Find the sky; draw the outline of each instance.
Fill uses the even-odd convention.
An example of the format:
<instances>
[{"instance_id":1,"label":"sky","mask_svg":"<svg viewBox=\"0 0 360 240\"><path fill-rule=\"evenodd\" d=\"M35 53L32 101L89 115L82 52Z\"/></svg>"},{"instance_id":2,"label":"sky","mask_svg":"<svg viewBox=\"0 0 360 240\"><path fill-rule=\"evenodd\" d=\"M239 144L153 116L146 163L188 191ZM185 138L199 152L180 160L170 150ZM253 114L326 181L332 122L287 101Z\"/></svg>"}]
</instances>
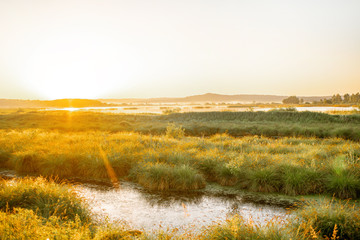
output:
<instances>
[{"instance_id":1,"label":"sky","mask_svg":"<svg viewBox=\"0 0 360 240\"><path fill-rule=\"evenodd\" d=\"M318 96L360 92L360 0L246 0L158 0L0 0L0 98L39 99L78 98L123 98L180 97L211 92L222 94L260 94Z\"/></svg>"}]
</instances>

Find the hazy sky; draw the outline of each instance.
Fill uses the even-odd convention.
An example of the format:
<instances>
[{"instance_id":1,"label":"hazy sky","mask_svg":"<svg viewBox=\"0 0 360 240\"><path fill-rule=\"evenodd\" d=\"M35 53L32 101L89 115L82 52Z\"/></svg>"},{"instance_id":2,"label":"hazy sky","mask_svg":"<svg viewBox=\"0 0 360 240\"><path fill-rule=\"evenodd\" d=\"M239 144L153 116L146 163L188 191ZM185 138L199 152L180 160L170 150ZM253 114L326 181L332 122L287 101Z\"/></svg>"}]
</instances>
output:
<instances>
[{"instance_id":1,"label":"hazy sky","mask_svg":"<svg viewBox=\"0 0 360 240\"><path fill-rule=\"evenodd\" d=\"M69 97L98 98L184 96L209 92L227 94L329 95L336 93L355 93L360 91L360 0L286 0L282 1L234 0L166 0L162 1L142 0L58 0L0 0L0 98L52 99Z\"/></svg>"}]
</instances>

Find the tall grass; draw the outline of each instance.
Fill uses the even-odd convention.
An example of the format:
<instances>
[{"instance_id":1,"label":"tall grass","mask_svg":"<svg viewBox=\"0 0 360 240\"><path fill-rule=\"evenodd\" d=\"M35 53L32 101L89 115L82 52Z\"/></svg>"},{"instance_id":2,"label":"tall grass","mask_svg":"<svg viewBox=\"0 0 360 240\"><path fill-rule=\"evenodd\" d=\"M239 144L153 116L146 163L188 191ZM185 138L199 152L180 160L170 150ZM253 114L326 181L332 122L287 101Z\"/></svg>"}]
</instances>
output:
<instances>
[{"instance_id":1,"label":"tall grass","mask_svg":"<svg viewBox=\"0 0 360 240\"><path fill-rule=\"evenodd\" d=\"M41 178L23 178L25 179L7 180L1 180L0 185L0 239L82 239L86 240L95 239L130 239L134 236L141 235L140 231L132 230L127 226L123 224L115 225L104 222L96 224L92 221L90 211L87 204L76 194L71 186L57 183Z\"/></svg>"},{"instance_id":2,"label":"tall grass","mask_svg":"<svg viewBox=\"0 0 360 240\"><path fill-rule=\"evenodd\" d=\"M21 208L33 210L37 214L42 217L48 218L51 216L56 216L61 219L70 220L80 219L80 221L85 222L90 220L90 214L83 202L78 198L76 197L76 193L70 190L67 186L56 183L52 181L47 181L43 178L31 179L25 178L23 179L19 179L15 181L6 181L2 180L0 183L0 211L12 211L17 208Z\"/></svg>"},{"instance_id":3,"label":"tall grass","mask_svg":"<svg viewBox=\"0 0 360 240\"><path fill-rule=\"evenodd\" d=\"M36 174L46 176L57 176L61 178L73 178L92 179L104 181L115 178L109 174L109 165L117 178L130 179L137 182L150 189L165 190L183 190L198 189L204 187L207 182L216 182L222 185L262 192L278 192L290 195L309 194L325 194L334 195L341 198L359 198L360 186L359 166L360 162L360 144L335 138L329 139L305 138L281 138L275 139L255 136L251 137L235 138L227 134L215 135L209 138L201 137L177 137L144 135L137 133L110 133L93 131L69 133L42 130L10 131L0 130L0 137L1 165L7 168L14 169L23 174Z\"/></svg>"},{"instance_id":4,"label":"tall grass","mask_svg":"<svg viewBox=\"0 0 360 240\"><path fill-rule=\"evenodd\" d=\"M284 227L281 223L276 221L275 219L265 227L259 225L254 223L251 219L248 221L244 220L240 215L235 215L223 222L211 225L203 230L202 235L198 237L205 240L206 239L210 240L215 239L219 240L228 239L264 239L262 240L271 239L290 239L284 232Z\"/></svg>"},{"instance_id":5,"label":"tall grass","mask_svg":"<svg viewBox=\"0 0 360 240\"><path fill-rule=\"evenodd\" d=\"M116 114L89 112L73 112L55 111L51 112L39 111L33 111L31 112L24 112L6 113L0 114L0 129L41 129L65 131L85 131L92 130L114 132L129 131L133 131L146 134L158 135L165 134L169 123L179 126L182 125L186 135L197 136L210 136L219 133L227 133L233 136L261 135L270 137L289 136L315 137L322 138L335 137L358 141L360 140L360 114L344 115L332 115L324 113L308 112L281 111L263 112L209 112L175 113L166 115L140 114L135 115L127 114Z\"/></svg>"},{"instance_id":6,"label":"tall grass","mask_svg":"<svg viewBox=\"0 0 360 240\"><path fill-rule=\"evenodd\" d=\"M206 185L202 175L198 173L195 169L185 165L179 166L172 166L161 163L156 163L154 164L147 164L144 166L135 169L132 173L133 179L143 186L151 190L193 190L202 188Z\"/></svg>"},{"instance_id":7,"label":"tall grass","mask_svg":"<svg viewBox=\"0 0 360 240\"><path fill-rule=\"evenodd\" d=\"M335 159L332 166L331 173L327 178L327 185L328 191L333 193L335 197L346 198L358 198L360 195L360 188L359 173L355 169L349 170L344 157L340 157Z\"/></svg>"},{"instance_id":8,"label":"tall grass","mask_svg":"<svg viewBox=\"0 0 360 240\"><path fill-rule=\"evenodd\" d=\"M64 221L55 215L48 218L44 218L38 215L32 210L21 208L14 208L14 210L5 212L0 210L0 239L7 240L24 239L28 240L47 239L92 239L92 235L91 228L78 218L73 221Z\"/></svg>"},{"instance_id":9,"label":"tall grass","mask_svg":"<svg viewBox=\"0 0 360 240\"><path fill-rule=\"evenodd\" d=\"M342 202L331 200L323 200L319 202L311 202L306 206L297 211L296 215L300 218L292 222L294 229L293 231L297 233L298 239L301 235L303 239L319 238L332 239L360 239L360 211L358 207L348 202Z\"/></svg>"}]
</instances>

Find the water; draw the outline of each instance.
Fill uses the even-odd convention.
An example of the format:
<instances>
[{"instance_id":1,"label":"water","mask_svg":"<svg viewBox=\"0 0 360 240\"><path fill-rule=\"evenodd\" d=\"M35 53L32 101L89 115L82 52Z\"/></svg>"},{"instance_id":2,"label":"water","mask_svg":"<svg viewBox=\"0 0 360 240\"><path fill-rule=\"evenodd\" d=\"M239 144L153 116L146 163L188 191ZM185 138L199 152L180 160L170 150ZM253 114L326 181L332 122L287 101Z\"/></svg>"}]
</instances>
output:
<instances>
[{"instance_id":1,"label":"water","mask_svg":"<svg viewBox=\"0 0 360 240\"><path fill-rule=\"evenodd\" d=\"M150 231L157 230L160 228L167 229L192 230L197 229L217 221L222 221L234 214L238 214L243 217L246 221L252 221L258 225L264 225L269 221L273 219L282 219L285 221L289 216L286 210L283 208L265 205L257 205L243 202L240 196L233 194L214 194L194 191L185 193L175 192L159 192L149 191L134 183L122 181L119 189L104 185L85 183L78 183L74 186L76 191L89 205L91 210L94 214L95 220L100 220L106 219L112 222L124 222L134 229ZM19 178L15 172L10 170L1 170L0 177L7 179Z\"/></svg>"},{"instance_id":2,"label":"water","mask_svg":"<svg viewBox=\"0 0 360 240\"><path fill-rule=\"evenodd\" d=\"M134 113L145 113L160 114L167 110L173 111L186 112L198 112L221 111L230 111L234 112L253 111L267 111L275 109L273 108L262 108L258 107L250 108L245 107L233 108L229 108L225 105L210 105L212 106L202 105L197 106L191 105L170 105L165 107L161 105L152 105L148 106L144 106L122 107L95 107L73 108L53 108L43 109L46 111L56 111L60 110L67 111L90 111L110 113L125 113L129 114ZM317 107L294 107L298 111L326 112L333 111L349 111L358 110L358 108L352 107Z\"/></svg>"},{"instance_id":3,"label":"water","mask_svg":"<svg viewBox=\"0 0 360 240\"><path fill-rule=\"evenodd\" d=\"M263 225L268 221L275 218L287 218L286 210L282 208L269 206L264 206L247 203L243 203L240 197L236 195L218 195L200 192L186 193L174 193L152 192L146 190L133 183L126 182L122 182L120 189L115 189L98 185L84 184L77 187L77 191L89 202L92 207L92 211L100 217L106 217L111 221L124 221L136 229L155 230L160 227L165 228L179 228L177 229L198 228L211 224L215 221L224 220L235 213L240 215L246 220L252 219L256 224Z\"/></svg>"}]
</instances>

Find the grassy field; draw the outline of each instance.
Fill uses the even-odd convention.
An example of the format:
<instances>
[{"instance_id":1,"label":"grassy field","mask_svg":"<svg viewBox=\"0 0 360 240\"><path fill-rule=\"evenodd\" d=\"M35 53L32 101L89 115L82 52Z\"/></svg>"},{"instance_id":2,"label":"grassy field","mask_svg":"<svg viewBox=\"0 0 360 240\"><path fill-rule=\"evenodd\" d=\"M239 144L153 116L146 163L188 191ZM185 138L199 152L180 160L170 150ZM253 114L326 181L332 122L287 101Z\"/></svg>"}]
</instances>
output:
<instances>
[{"instance_id":1,"label":"grassy field","mask_svg":"<svg viewBox=\"0 0 360 240\"><path fill-rule=\"evenodd\" d=\"M281 224L275 219L266 226L259 226L235 216L228 220L194 232L178 233L174 230L152 233L133 230L122 224L94 223L86 205L69 186L40 178L0 182L0 239L194 239L359 239L360 209L353 201L360 198L360 142L360 116L356 114L350 115L334 115L318 113L282 111L264 112L246 112L180 113L165 115L132 115L83 112L51 112L27 111L13 112L9 111L0 115L0 168L15 170L22 175L41 175L50 179L56 177L63 179L89 179L113 182L115 186L119 178L135 182L148 189L162 191L187 191L201 189L213 183L239 190L264 193L279 193L292 196L307 195L321 195L334 200L317 201L303 205L294 214L298 217Z\"/></svg>"},{"instance_id":2,"label":"grassy field","mask_svg":"<svg viewBox=\"0 0 360 240\"><path fill-rule=\"evenodd\" d=\"M226 134L218 134L211 137L186 137L182 128L173 124L168 126L166 133L160 136L145 135L132 132L111 133L98 131L70 132L65 132L42 130L0 130L0 167L12 169L24 174L34 174L46 176L57 176L61 178L76 178L106 180L115 175L138 183L151 190L191 190L203 188L209 182L216 182L222 185L258 192L276 192L290 195L319 194L327 194L342 198L351 198L356 199L360 197L360 174L359 170L360 158L360 143L335 138L327 139L286 137L277 139L256 136L237 138L232 137Z\"/></svg>"},{"instance_id":3,"label":"grassy field","mask_svg":"<svg viewBox=\"0 0 360 240\"><path fill-rule=\"evenodd\" d=\"M182 125L185 130L185 134L189 136L209 136L219 133L226 133L235 137L259 135L259 136L276 137L290 136L295 137L311 137L324 138L335 137L357 141L360 141L360 114L335 115L322 113L308 112L283 111L257 112L209 112L175 113L166 115L136 114L116 114L93 112L43 111L25 111L5 112L0 115L0 129L40 129L66 131L85 131L92 130L113 132L130 131L146 134L159 135L164 134L169 123L174 123L177 125Z\"/></svg>"}]
</instances>

